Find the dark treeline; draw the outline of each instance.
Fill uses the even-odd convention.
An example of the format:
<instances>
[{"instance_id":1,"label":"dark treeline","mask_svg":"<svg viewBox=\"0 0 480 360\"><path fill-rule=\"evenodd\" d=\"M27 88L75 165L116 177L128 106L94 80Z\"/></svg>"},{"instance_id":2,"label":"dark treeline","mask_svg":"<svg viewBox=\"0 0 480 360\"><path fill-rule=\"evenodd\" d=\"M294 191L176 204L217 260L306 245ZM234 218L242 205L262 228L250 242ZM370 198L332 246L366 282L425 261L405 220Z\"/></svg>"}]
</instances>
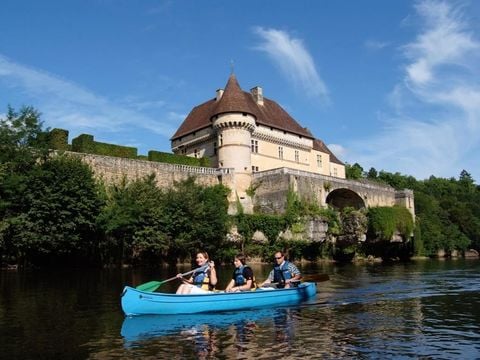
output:
<instances>
[{"instance_id":1,"label":"dark treeline","mask_svg":"<svg viewBox=\"0 0 480 360\"><path fill-rule=\"evenodd\" d=\"M0 254L2 264L39 265L93 265L149 263L172 262L189 258L192 252L202 249L221 257L222 242L228 229L227 201L228 189L223 186L202 187L196 184L193 178L177 184L174 188L159 189L153 176L133 182L108 185L96 180L90 167L75 157L63 155L49 156L48 143L48 131L43 131L38 112L30 107L23 107L17 112L10 107L5 119L0 120Z\"/></svg>"},{"instance_id":2,"label":"dark treeline","mask_svg":"<svg viewBox=\"0 0 480 360\"><path fill-rule=\"evenodd\" d=\"M458 179L453 178L447 179L432 176L425 180L418 180L413 177L382 171L378 172L373 168L365 172L359 163L346 166L347 179L366 179L387 184L399 190L408 188L414 190L416 219L415 236L415 255L435 256L438 252L444 250L447 256L456 250L461 252L470 248L480 251L480 187L466 170L462 171Z\"/></svg>"},{"instance_id":3,"label":"dark treeline","mask_svg":"<svg viewBox=\"0 0 480 360\"><path fill-rule=\"evenodd\" d=\"M387 183L398 189L409 188L415 191L416 214L415 247L410 246L413 220L405 208L378 208L366 210L344 209L340 212L330 209L321 209L298 198L293 192L288 195L286 213L278 215L244 214L239 205L237 216L229 216L227 198L230 190L221 185L206 187L196 184L193 178L178 183L172 188L160 188L153 176L129 182L125 181L112 185L96 180L90 167L75 157L60 154L50 157L48 131L44 131L37 111L31 107L22 107L18 112L9 107L5 119L0 119L0 261L2 266L10 264L45 266L97 266L129 264L134 265L154 265L189 260L198 249L206 250L218 261L229 261L238 250L267 260L277 248L288 250L291 258L346 257L350 259L352 254L385 256L390 250L389 240L394 233L402 235L402 252L408 257L414 254L432 256L442 249L449 253L454 250L479 249L480 220L480 191L468 173L462 172L459 180L431 178L422 182L410 177L371 170L366 175L359 165L347 166L348 178L364 177ZM278 237L279 233L289 230L292 234L301 234L305 227L305 219L320 218L328 223L328 238L337 240L314 243L297 238ZM258 229L265 235L267 241L255 241L251 238ZM357 241L366 232L368 241ZM228 233L234 226L239 232Z\"/></svg>"}]
</instances>

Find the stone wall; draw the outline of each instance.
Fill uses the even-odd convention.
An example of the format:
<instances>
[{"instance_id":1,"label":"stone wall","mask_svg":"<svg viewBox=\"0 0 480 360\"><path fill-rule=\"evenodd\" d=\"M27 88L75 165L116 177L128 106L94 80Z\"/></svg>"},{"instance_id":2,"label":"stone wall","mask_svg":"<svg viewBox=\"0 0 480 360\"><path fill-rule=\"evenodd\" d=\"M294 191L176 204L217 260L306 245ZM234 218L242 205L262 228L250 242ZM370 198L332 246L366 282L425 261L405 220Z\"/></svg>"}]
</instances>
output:
<instances>
[{"instance_id":1,"label":"stone wall","mask_svg":"<svg viewBox=\"0 0 480 360\"><path fill-rule=\"evenodd\" d=\"M210 186L222 183L233 190L234 182L234 174L232 169L220 169L154 162L143 160L122 158L98 155L78 153L70 152L71 155L80 157L83 161L91 166L97 178L101 179L107 183L117 183L123 179L132 180L140 179L155 173L156 180L159 187L171 187L176 182L184 180L191 176L195 177L197 182L202 185Z\"/></svg>"}]
</instances>

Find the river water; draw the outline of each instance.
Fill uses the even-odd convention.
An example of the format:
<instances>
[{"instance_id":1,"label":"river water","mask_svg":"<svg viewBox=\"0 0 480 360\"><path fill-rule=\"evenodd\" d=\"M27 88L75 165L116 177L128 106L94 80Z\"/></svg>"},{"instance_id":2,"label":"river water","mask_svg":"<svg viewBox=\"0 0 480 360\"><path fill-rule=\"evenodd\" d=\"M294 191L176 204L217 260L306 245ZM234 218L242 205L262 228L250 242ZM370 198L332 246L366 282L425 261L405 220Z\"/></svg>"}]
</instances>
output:
<instances>
[{"instance_id":1,"label":"river water","mask_svg":"<svg viewBox=\"0 0 480 360\"><path fill-rule=\"evenodd\" d=\"M120 295L124 285L168 278L177 272L190 269L130 270L106 270L0 271L0 359L107 359L111 358L174 359L297 359L378 359L480 359L480 260L427 260L406 263L353 265L311 264L299 266L304 273L317 274L329 274L331 280L318 283L318 295L307 302L296 306L249 311L183 316L148 316L125 318L120 308ZM264 279L271 267L266 265L257 265L253 267L258 279ZM227 283L233 267L219 267L221 285ZM173 292L176 283L167 283L160 289Z\"/></svg>"}]
</instances>

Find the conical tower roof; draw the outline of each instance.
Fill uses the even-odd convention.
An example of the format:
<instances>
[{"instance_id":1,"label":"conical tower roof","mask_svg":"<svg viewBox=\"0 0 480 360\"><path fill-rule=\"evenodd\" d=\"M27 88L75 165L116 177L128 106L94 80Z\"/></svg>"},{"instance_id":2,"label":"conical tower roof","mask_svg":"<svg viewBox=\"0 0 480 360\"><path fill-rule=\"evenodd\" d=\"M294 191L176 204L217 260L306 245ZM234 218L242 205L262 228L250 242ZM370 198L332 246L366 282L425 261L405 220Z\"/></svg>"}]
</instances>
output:
<instances>
[{"instance_id":1,"label":"conical tower roof","mask_svg":"<svg viewBox=\"0 0 480 360\"><path fill-rule=\"evenodd\" d=\"M243 113L247 113L256 117L256 105L253 99L249 94L244 92L240 87L237 80L235 75L231 74L229 78L222 96L218 102L216 106L212 115L213 116L225 113L239 112Z\"/></svg>"},{"instance_id":2,"label":"conical tower roof","mask_svg":"<svg viewBox=\"0 0 480 360\"><path fill-rule=\"evenodd\" d=\"M240 87L234 74L231 74L228 80L223 94L220 99L214 98L194 107L172 137L171 140L175 140L199 130L212 126L212 118L216 115L232 112L248 113L254 116L258 124L286 131L308 138L314 138L308 129L304 128L283 109L280 105L264 96L264 105L258 105L250 93L243 91Z\"/></svg>"}]
</instances>

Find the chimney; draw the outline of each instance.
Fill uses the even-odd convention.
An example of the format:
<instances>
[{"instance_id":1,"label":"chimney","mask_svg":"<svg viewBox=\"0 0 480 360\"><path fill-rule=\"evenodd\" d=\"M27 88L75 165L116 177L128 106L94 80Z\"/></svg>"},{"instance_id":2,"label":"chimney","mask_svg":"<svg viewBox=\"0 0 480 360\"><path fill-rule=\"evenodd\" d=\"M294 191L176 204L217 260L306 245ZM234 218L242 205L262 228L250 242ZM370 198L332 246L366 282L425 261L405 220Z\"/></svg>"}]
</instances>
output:
<instances>
[{"instance_id":1,"label":"chimney","mask_svg":"<svg viewBox=\"0 0 480 360\"><path fill-rule=\"evenodd\" d=\"M218 101L222 98L224 91L223 89L217 89L216 92L216 101Z\"/></svg>"},{"instance_id":2,"label":"chimney","mask_svg":"<svg viewBox=\"0 0 480 360\"><path fill-rule=\"evenodd\" d=\"M251 93L255 102L259 105L264 105L263 96L263 91L261 87L257 86L250 90Z\"/></svg>"}]
</instances>

